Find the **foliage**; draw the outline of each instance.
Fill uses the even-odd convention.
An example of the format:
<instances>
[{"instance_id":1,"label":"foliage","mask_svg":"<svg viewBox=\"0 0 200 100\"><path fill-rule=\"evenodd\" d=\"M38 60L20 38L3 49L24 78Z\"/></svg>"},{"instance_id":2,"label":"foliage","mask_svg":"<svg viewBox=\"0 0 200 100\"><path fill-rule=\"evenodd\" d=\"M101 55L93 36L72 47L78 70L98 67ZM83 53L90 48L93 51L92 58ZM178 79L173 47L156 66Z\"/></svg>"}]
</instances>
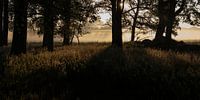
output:
<instances>
[{"instance_id":1,"label":"foliage","mask_svg":"<svg viewBox=\"0 0 200 100\"><path fill-rule=\"evenodd\" d=\"M66 20L70 19L71 20L67 23L70 23L70 30L72 31L66 34L76 35L80 35L88 32L84 32L84 28L87 23L96 21L98 17L96 14L96 9L93 0L55 0L54 7L54 9L56 16L54 20L55 20L55 34L63 35L63 29L67 27L64 27L64 24ZM29 18L29 24L30 28L38 32L38 34L43 34L43 24L42 24L44 19L43 16L43 9L41 3L39 2L34 3L35 1L32 3L30 3L29 10L30 11L28 11L30 15Z\"/></svg>"}]
</instances>

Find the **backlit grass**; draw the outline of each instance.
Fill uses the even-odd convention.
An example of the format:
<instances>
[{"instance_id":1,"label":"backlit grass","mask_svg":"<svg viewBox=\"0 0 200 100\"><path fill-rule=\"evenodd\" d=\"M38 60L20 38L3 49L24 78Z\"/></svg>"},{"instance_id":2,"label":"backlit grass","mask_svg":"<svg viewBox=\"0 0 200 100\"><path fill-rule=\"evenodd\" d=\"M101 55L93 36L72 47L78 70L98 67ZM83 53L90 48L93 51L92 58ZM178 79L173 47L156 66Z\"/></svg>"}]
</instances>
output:
<instances>
[{"instance_id":1,"label":"backlit grass","mask_svg":"<svg viewBox=\"0 0 200 100\"><path fill-rule=\"evenodd\" d=\"M171 98L180 99L189 99L193 98L198 99L200 94L200 54L194 53L188 53L169 51L164 51L156 49L136 47L126 44L122 49L111 47L110 44L105 44L85 44L62 47L57 47L54 52L48 52L44 49L31 49L27 54L23 54L19 56L4 56L1 61L4 61L5 75L1 78L0 87L0 96L4 99L20 99L24 100L29 99L72 99L70 100L79 99L97 100L114 99L119 99L124 100L136 98L145 99L167 99Z\"/></svg>"}]
</instances>

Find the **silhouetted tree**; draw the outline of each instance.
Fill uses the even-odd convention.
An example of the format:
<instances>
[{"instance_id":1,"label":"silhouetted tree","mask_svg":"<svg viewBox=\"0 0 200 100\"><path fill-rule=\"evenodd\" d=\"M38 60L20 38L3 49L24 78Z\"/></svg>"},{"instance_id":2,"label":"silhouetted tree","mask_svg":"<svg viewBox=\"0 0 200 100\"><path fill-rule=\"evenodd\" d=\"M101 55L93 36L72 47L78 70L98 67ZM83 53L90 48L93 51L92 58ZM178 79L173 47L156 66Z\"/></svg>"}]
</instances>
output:
<instances>
[{"instance_id":1,"label":"silhouetted tree","mask_svg":"<svg viewBox=\"0 0 200 100\"><path fill-rule=\"evenodd\" d=\"M63 34L63 45L70 45L70 39L72 34L70 30L70 25L71 21L70 23L72 17L71 15L73 11L71 10L73 10L72 7L72 1L70 0L59 0L62 1L58 4L59 8L58 6L59 10L58 8L59 11L58 11L61 16L61 18L63 21L63 25L61 31L62 29L61 33Z\"/></svg>"},{"instance_id":2,"label":"silhouetted tree","mask_svg":"<svg viewBox=\"0 0 200 100\"><path fill-rule=\"evenodd\" d=\"M179 0L171 0L169 5L169 9L168 20L166 31L166 38L170 40L171 38L172 40L172 36L175 20L176 22L176 16L178 16L186 7L186 0L183 0L179 3L181 3L179 8L176 10L176 6L179 2Z\"/></svg>"},{"instance_id":3,"label":"silhouetted tree","mask_svg":"<svg viewBox=\"0 0 200 100\"><path fill-rule=\"evenodd\" d=\"M54 0L46 0L43 2L44 16L44 32L43 43L43 47L47 47L48 49L48 51L53 51L53 43L54 27L54 15L55 17L54 13L55 9L54 11L54 6L53 4Z\"/></svg>"},{"instance_id":4,"label":"silhouetted tree","mask_svg":"<svg viewBox=\"0 0 200 100\"><path fill-rule=\"evenodd\" d=\"M200 1L198 0L199 1L195 0L190 0L186 1L187 6L185 6L182 12L182 14L181 12L179 16L180 21L185 22L183 23L187 23L194 26L200 26L200 10L199 12Z\"/></svg>"},{"instance_id":5,"label":"silhouetted tree","mask_svg":"<svg viewBox=\"0 0 200 100\"><path fill-rule=\"evenodd\" d=\"M28 28L34 31L35 33L36 31L38 35L40 35L44 34L44 8L43 10L44 1L40 0L31 0L29 1L28 12L28 20L29 18L28 23Z\"/></svg>"},{"instance_id":6,"label":"silhouetted tree","mask_svg":"<svg viewBox=\"0 0 200 100\"><path fill-rule=\"evenodd\" d=\"M155 35L155 40L157 40L163 37L163 34L165 30L167 22L167 18L169 13L169 7L168 9L169 5L169 1L167 0L158 0L158 9L157 7L158 11L159 23L157 28L156 37Z\"/></svg>"},{"instance_id":7,"label":"silhouetted tree","mask_svg":"<svg viewBox=\"0 0 200 100\"><path fill-rule=\"evenodd\" d=\"M59 20L62 20L62 25L60 27L60 32L64 38L63 43L63 45L67 45L71 44L74 37L75 36L76 36L78 40L78 38L83 32L84 34L83 28L86 24L87 23L91 23L95 21L96 21L97 17L96 13L96 9L95 5L94 0L57 0L61 2L57 2L57 7L56 7L58 11Z\"/></svg>"},{"instance_id":8,"label":"silhouetted tree","mask_svg":"<svg viewBox=\"0 0 200 100\"><path fill-rule=\"evenodd\" d=\"M124 4L125 0L109 0L111 1L112 9L112 44L113 46L122 47L122 13L124 8Z\"/></svg>"},{"instance_id":9,"label":"silhouetted tree","mask_svg":"<svg viewBox=\"0 0 200 100\"><path fill-rule=\"evenodd\" d=\"M136 7L135 16L133 18L132 31L131 37L131 41L134 42L135 36L135 31L137 22L138 14L139 16L140 7L141 3L140 5L140 0L137 0Z\"/></svg>"},{"instance_id":10,"label":"silhouetted tree","mask_svg":"<svg viewBox=\"0 0 200 100\"><path fill-rule=\"evenodd\" d=\"M27 0L14 0L14 25L13 38L11 50L11 54L15 54L17 55L22 53L26 53L26 49L27 35Z\"/></svg>"},{"instance_id":11,"label":"silhouetted tree","mask_svg":"<svg viewBox=\"0 0 200 100\"><path fill-rule=\"evenodd\" d=\"M2 28L3 32L3 37L2 42L3 40L3 45L7 46L8 44L8 0L3 0L3 30Z\"/></svg>"},{"instance_id":12,"label":"silhouetted tree","mask_svg":"<svg viewBox=\"0 0 200 100\"><path fill-rule=\"evenodd\" d=\"M194 1L178 0L159 0L158 3L158 10L159 24L157 28L157 30L155 39L158 39L162 37L165 31L166 33L166 38L169 40L173 39L172 38L172 33L174 33L174 30L173 29L178 26L178 24L180 20L179 19L181 18L176 18L183 15L187 15L187 13L183 12L182 15L180 15L182 11L187 8L187 4L191 3L193 2L194 4ZM178 23L175 23L176 22Z\"/></svg>"},{"instance_id":13,"label":"silhouetted tree","mask_svg":"<svg viewBox=\"0 0 200 100\"><path fill-rule=\"evenodd\" d=\"M1 0L0 3L0 46L3 46L3 42L2 39L3 41L3 36L2 31L3 33L2 28L3 15L2 17L3 9L3 1Z\"/></svg>"},{"instance_id":14,"label":"silhouetted tree","mask_svg":"<svg viewBox=\"0 0 200 100\"><path fill-rule=\"evenodd\" d=\"M54 24L55 18L55 0L30 0L29 2L30 4L28 8L29 25L28 23L29 28L33 29L33 30L38 32L38 34L43 34L43 47L47 48L49 52L50 51L53 51L53 46L54 40L53 42L54 34L54 30L55 22Z\"/></svg>"},{"instance_id":15,"label":"silhouetted tree","mask_svg":"<svg viewBox=\"0 0 200 100\"><path fill-rule=\"evenodd\" d=\"M150 12L150 11L153 7L153 2L150 0L130 0L126 3L129 5L123 13L124 17L125 23L128 23L128 26L132 26L130 27L131 31L131 41L133 42L135 39L136 32L136 28L138 28L140 30L147 30L154 24L152 23L153 21L151 20L156 18L153 18L151 13Z\"/></svg>"}]
</instances>

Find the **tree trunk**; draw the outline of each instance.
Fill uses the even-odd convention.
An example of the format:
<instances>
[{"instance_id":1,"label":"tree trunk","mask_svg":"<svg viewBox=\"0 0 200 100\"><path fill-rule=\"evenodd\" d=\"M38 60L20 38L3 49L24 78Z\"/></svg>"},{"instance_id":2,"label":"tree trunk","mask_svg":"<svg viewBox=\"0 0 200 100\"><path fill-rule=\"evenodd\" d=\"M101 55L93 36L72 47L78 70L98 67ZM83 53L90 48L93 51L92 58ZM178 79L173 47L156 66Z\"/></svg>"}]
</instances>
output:
<instances>
[{"instance_id":1,"label":"tree trunk","mask_svg":"<svg viewBox=\"0 0 200 100\"><path fill-rule=\"evenodd\" d=\"M117 28L116 35L116 46L118 47L122 47L122 28L121 17L122 19L121 13L118 12L116 18L116 22L117 24L116 27L117 25L116 30Z\"/></svg>"},{"instance_id":2,"label":"tree trunk","mask_svg":"<svg viewBox=\"0 0 200 100\"><path fill-rule=\"evenodd\" d=\"M169 10L168 6L170 5L168 5L170 1L159 0L158 5L158 9L159 19L159 23L157 28L156 37L155 35L155 40L158 40L163 37L163 35L165 31L167 21L168 17L167 19L169 11Z\"/></svg>"},{"instance_id":3,"label":"tree trunk","mask_svg":"<svg viewBox=\"0 0 200 100\"><path fill-rule=\"evenodd\" d=\"M175 12L176 14L175 10L176 6L176 2L177 1L173 0L170 2L170 10L168 16L168 20L166 32L166 38L169 40L173 39L172 38L173 27L175 20L175 15L176 17Z\"/></svg>"},{"instance_id":4,"label":"tree trunk","mask_svg":"<svg viewBox=\"0 0 200 100\"><path fill-rule=\"evenodd\" d=\"M70 33L71 35L70 30L70 25L69 24L70 22L68 18L64 23L64 24L63 28L64 26L63 31L63 36L64 40L63 41L63 45L70 45L71 44L70 41Z\"/></svg>"},{"instance_id":5,"label":"tree trunk","mask_svg":"<svg viewBox=\"0 0 200 100\"><path fill-rule=\"evenodd\" d=\"M116 18L115 20L116 14L116 0L113 0L111 1L112 5L112 45L115 45L116 41L116 34L115 36L116 32Z\"/></svg>"},{"instance_id":6,"label":"tree trunk","mask_svg":"<svg viewBox=\"0 0 200 100\"><path fill-rule=\"evenodd\" d=\"M135 40L135 33L137 22L137 20L139 12L140 4L140 0L138 0L137 7L134 19L133 20L132 30L131 41L134 42Z\"/></svg>"},{"instance_id":7,"label":"tree trunk","mask_svg":"<svg viewBox=\"0 0 200 100\"><path fill-rule=\"evenodd\" d=\"M71 43L71 42L70 35L71 37L70 25L71 13L70 15L71 10L70 12L71 8L70 10L71 6L71 0L66 0L65 4L66 2L65 12L64 17L65 15L64 24L63 28L64 26L63 31L63 39L64 37L63 41L63 45L70 45Z\"/></svg>"},{"instance_id":8,"label":"tree trunk","mask_svg":"<svg viewBox=\"0 0 200 100\"><path fill-rule=\"evenodd\" d=\"M121 0L113 0L112 3L112 22L113 20L112 25L112 45L115 46L120 47L121 49L122 45L122 22L121 24L122 16L122 9L120 5L121 5Z\"/></svg>"},{"instance_id":9,"label":"tree trunk","mask_svg":"<svg viewBox=\"0 0 200 100\"><path fill-rule=\"evenodd\" d=\"M54 15L52 7L53 7L53 0L48 0L50 1L46 1L46 3L44 5L44 32L43 43L43 47L47 47L48 51L53 51L53 40L54 26L54 21L53 16L54 18L53 14Z\"/></svg>"},{"instance_id":10,"label":"tree trunk","mask_svg":"<svg viewBox=\"0 0 200 100\"><path fill-rule=\"evenodd\" d=\"M135 40L135 33L136 27L137 21L136 23L137 19L136 17L137 15L136 13L135 16L132 27L132 31L131 38L131 42L134 42Z\"/></svg>"},{"instance_id":11,"label":"tree trunk","mask_svg":"<svg viewBox=\"0 0 200 100\"><path fill-rule=\"evenodd\" d=\"M78 44L80 44L80 40L78 35L76 35L77 40Z\"/></svg>"},{"instance_id":12,"label":"tree trunk","mask_svg":"<svg viewBox=\"0 0 200 100\"><path fill-rule=\"evenodd\" d=\"M70 38L68 34L68 32L67 34L65 31L64 35L63 39L64 37L63 41L63 45L70 45L71 43Z\"/></svg>"},{"instance_id":13,"label":"tree trunk","mask_svg":"<svg viewBox=\"0 0 200 100\"><path fill-rule=\"evenodd\" d=\"M17 55L22 53L26 53L26 49L27 35L27 0L14 0L14 15L15 13L14 21L14 25L13 38L11 50L11 54Z\"/></svg>"},{"instance_id":14,"label":"tree trunk","mask_svg":"<svg viewBox=\"0 0 200 100\"><path fill-rule=\"evenodd\" d=\"M73 42L74 36L73 34L72 37L70 39L70 44L74 43Z\"/></svg>"},{"instance_id":15,"label":"tree trunk","mask_svg":"<svg viewBox=\"0 0 200 100\"><path fill-rule=\"evenodd\" d=\"M172 15L171 18L169 18L166 31L166 38L169 40L173 39L172 38L173 26L175 19L174 15L173 17Z\"/></svg>"},{"instance_id":16,"label":"tree trunk","mask_svg":"<svg viewBox=\"0 0 200 100\"><path fill-rule=\"evenodd\" d=\"M2 23L3 19L2 15L3 11L3 2L4 1L0 0L0 47L3 46L3 40L2 42L3 38L3 34L2 31L3 33L2 28Z\"/></svg>"},{"instance_id":17,"label":"tree trunk","mask_svg":"<svg viewBox=\"0 0 200 100\"><path fill-rule=\"evenodd\" d=\"M8 0L3 0L4 5L3 14L4 18L3 16L3 45L6 46L8 45Z\"/></svg>"},{"instance_id":18,"label":"tree trunk","mask_svg":"<svg viewBox=\"0 0 200 100\"><path fill-rule=\"evenodd\" d=\"M165 26L164 17L163 16L165 15L161 15L159 18L159 22L156 33L155 40L157 40L163 37L164 32L165 30Z\"/></svg>"},{"instance_id":19,"label":"tree trunk","mask_svg":"<svg viewBox=\"0 0 200 100\"><path fill-rule=\"evenodd\" d=\"M134 23L132 27L131 38L131 42L134 42L135 40L135 28L136 30Z\"/></svg>"}]
</instances>

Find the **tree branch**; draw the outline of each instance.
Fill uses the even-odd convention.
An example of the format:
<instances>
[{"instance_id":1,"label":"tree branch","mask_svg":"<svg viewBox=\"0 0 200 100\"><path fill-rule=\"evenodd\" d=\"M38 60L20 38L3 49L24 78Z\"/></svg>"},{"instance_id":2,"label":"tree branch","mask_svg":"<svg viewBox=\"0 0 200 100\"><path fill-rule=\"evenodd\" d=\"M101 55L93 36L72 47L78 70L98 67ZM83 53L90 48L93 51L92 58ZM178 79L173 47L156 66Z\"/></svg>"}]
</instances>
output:
<instances>
[{"instance_id":1,"label":"tree branch","mask_svg":"<svg viewBox=\"0 0 200 100\"><path fill-rule=\"evenodd\" d=\"M180 14L184 9L186 4L186 0L182 0L182 3L180 7L175 13L176 16Z\"/></svg>"}]
</instances>

